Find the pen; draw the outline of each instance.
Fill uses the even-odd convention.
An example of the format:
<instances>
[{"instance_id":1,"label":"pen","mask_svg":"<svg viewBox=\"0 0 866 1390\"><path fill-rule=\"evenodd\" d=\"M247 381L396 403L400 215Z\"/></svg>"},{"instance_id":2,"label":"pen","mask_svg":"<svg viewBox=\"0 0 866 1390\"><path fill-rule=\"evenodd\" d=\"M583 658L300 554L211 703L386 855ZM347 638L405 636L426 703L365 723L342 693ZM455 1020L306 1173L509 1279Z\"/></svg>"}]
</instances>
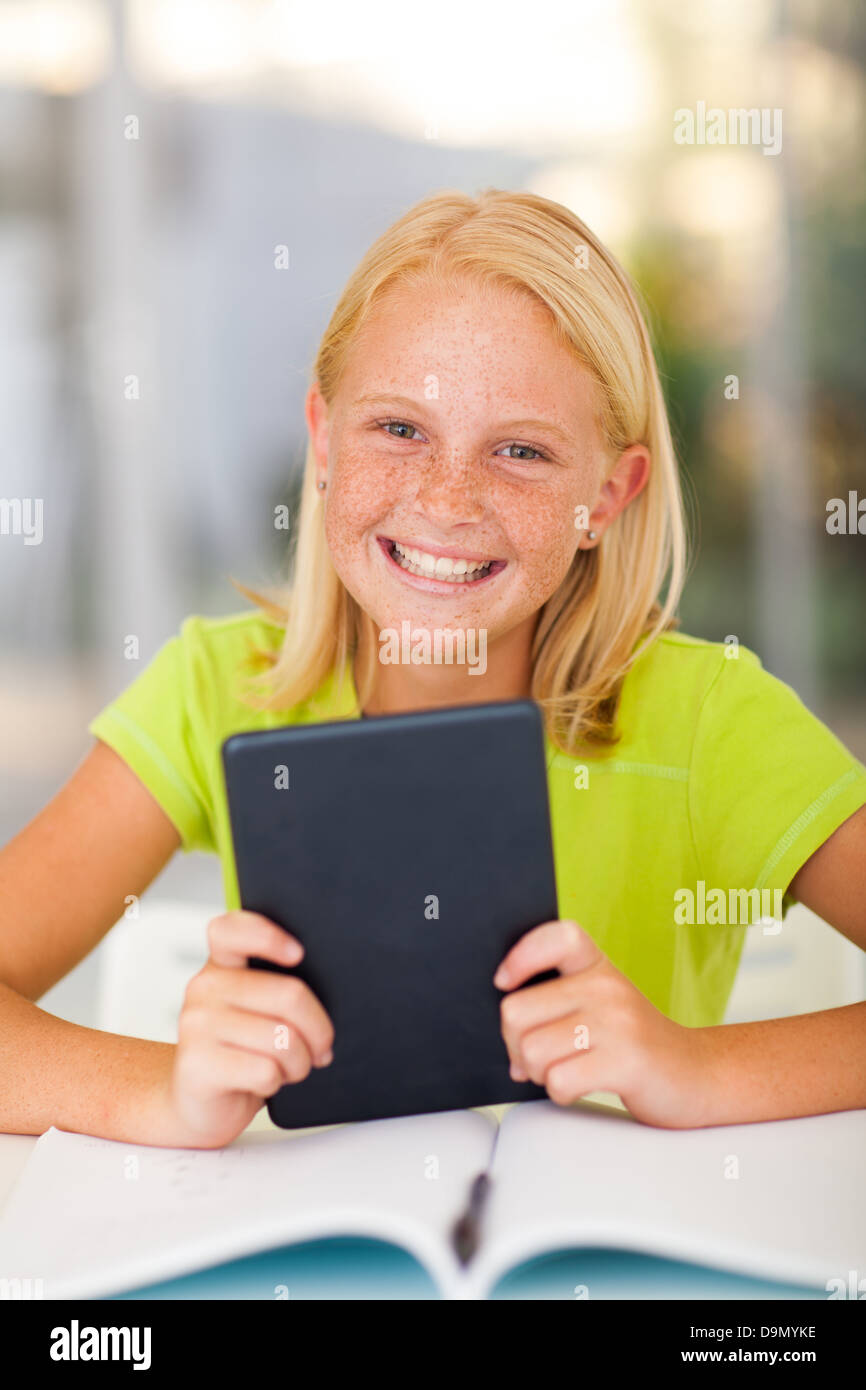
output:
<instances>
[{"instance_id":1,"label":"pen","mask_svg":"<svg viewBox=\"0 0 866 1390\"><path fill-rule=\"evenodd\" d=\"M454 1225L452 1239L455 1250L462 1264L467 1264L479 1245L481 1212L492 1183L486 1171L475 1178L471 1190L468 1205L464 1213Z\"/></svg>"}]
</instances>

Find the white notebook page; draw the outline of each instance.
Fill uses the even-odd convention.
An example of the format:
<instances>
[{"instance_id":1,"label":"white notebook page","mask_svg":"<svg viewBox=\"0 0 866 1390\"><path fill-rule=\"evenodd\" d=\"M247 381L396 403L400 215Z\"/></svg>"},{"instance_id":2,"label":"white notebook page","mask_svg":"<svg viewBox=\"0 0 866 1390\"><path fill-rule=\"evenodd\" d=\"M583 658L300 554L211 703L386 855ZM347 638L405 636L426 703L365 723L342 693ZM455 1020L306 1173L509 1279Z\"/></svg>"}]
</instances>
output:
<instances>
[{"instance_id":1,"label":"white notebook page","mask_svg":"<svg viewBox=\"0 0 866 1390\"><path fill-rule=\"evenodd\" d=\"M762 1278L825 1288L827 1280L866 1268L866 1111L849 1111L792 1120L676 1131L643 1125L624 1112L561 1108L541 1099L512 1109L502 1120L495 1150L491 1193L483 1229L480 1255L472 1274L476 1297L512 1266L543 1251L591 1245L657 1254Z\"/></svg>"},{"instance_id":2,"label":"white notebook page","mask_svg":"<svg viewBox=\"0 0 866 1390\"><path fill-rule=\"evenodd\" d=\"M495 1120L475 1111L454 1111L320 1129L313 1132L245 1133L223 1150L168 1149L133 1145L50 1129L39 1139L0 1220L0 1277L41 1279L45 1298L102 1297L291 1242L333 1235L366 1235L403 1245L416 1255L444 1288L458 1271L448 1238L456 1214L462 1210L474 1175L487 1166L496 1134Z\"/></svg>"}]
</instances>

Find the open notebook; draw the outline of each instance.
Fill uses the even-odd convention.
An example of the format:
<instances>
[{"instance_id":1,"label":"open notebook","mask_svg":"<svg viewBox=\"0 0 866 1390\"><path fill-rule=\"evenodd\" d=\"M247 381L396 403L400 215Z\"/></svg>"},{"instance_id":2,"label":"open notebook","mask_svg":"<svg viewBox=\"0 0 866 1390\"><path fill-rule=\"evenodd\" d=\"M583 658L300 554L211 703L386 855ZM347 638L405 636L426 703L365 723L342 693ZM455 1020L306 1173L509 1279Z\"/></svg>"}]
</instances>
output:
<instances>
[{"instance_id":1,"label":"open notebook","mask_svg":"<svg viewBox=\"0 0 866 1390\"><path fill-rule=\"evenodd\" d=\"M866 1192L862 1179L866 1145L866 1110L801 1119L683 1131L660 1130L635 1121L623 1111L586 1101L566 1110L544 1100L513 1105L499 1123L485 1111L452 1111L303 1131L245 1134L224 1150L163 1149L113 1142L51 1129L39 1139L0 1220L0 1278L41 1279L44 1298L104 1297L274 1247L332 1235L367 1235L402 1246L426 1267L446 1299L484 1299L501 1276L526 1259L546 1252L586 1246L628 1249L824 1290L833 1278L848 1282L850 1270L866 1271ZM487 1169L492 1182L481 1215L478 1252L463 1266L451 1238L477 1174Z\"/></svg>"}]
</instances>

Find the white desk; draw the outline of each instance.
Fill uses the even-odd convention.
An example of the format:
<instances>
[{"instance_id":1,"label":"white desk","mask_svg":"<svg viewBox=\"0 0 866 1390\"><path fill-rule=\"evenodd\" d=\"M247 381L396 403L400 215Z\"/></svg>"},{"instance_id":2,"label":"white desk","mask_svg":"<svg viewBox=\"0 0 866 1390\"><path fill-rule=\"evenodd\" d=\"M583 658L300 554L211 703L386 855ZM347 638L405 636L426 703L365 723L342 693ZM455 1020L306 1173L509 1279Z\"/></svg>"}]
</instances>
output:
<instances>
[{"instance_id":1,"label":"white desk","mask_svg":"<svg viewBox=\"0 0 866 1390\"><path fill-rule=\"evenodd\" d=\"M25 1136L0 1134L0 1213L4 1209L11 1191L37 1140L37 1136Z\"/></svg>"}]
</instances>

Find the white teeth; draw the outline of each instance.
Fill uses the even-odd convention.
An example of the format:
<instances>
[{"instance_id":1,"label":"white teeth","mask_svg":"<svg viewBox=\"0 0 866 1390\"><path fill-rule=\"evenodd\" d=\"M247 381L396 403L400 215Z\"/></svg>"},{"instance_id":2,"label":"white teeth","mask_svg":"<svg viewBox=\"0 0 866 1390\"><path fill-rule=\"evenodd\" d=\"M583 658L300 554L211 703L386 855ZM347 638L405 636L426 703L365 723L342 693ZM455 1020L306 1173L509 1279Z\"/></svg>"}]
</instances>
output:
<instances>
[{"instance_id":1,"label":"white teeth","mask_svg":"<svg viewBox=\"0 0 866 1390\"><path fill-rule=\"evenodd\" d=\"M393 557L402 567L415 574L457 583L466 582L480 578L488 571L492 562L467 561L466 559L453 559L449 557L435 557L415 548L403 547L395 542Z\"/></svg>"}]
</instances>

